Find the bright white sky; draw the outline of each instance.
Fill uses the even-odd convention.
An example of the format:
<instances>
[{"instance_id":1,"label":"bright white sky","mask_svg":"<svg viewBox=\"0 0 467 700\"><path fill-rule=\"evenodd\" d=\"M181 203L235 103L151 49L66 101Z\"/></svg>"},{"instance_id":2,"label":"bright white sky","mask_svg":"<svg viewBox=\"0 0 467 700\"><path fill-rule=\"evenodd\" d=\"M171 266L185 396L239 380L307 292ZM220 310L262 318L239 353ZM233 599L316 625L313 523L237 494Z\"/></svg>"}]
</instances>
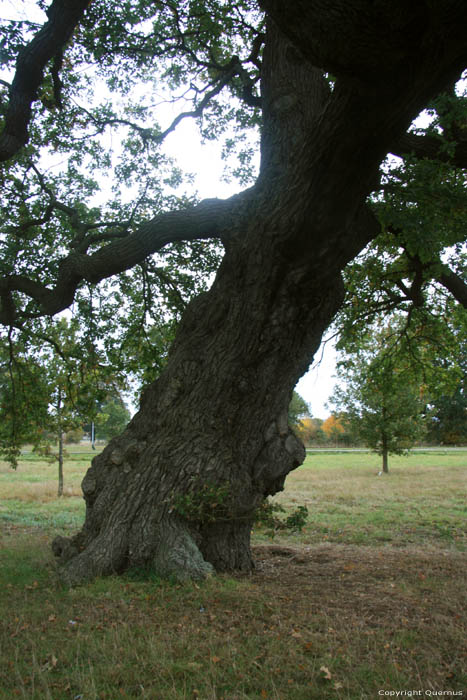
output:
<instances>
[{"instance_id":1,"label":"bright white sky","mask_svg":"<svg viewBox=\"0 0 467 700\"><path fill-rule=\"evenodd\" d=\"M165 142L168 152L177 159L179 165L183 171L193 173L195 177L194 186L201 198L212 197L226 198L240 189L232 183L226 183L222 180L223 164L220 155L221 145L211 142L201 144L194 120L186 119L179 124L175 132L169 135ZM319 364L313 369L307 372L295 388L309 404L314 417L324 418L331 412L325 408L325 404L333 388L334 382L332 376L335 370L335 352L332 344L328 343L316 354L315 365L320 360ZM15 19L26 19L42 22L45 18L43 14L31 0L0 0L0 20ZM173 117L168 110L167 125Z\"/></svg>"}]
</instances>

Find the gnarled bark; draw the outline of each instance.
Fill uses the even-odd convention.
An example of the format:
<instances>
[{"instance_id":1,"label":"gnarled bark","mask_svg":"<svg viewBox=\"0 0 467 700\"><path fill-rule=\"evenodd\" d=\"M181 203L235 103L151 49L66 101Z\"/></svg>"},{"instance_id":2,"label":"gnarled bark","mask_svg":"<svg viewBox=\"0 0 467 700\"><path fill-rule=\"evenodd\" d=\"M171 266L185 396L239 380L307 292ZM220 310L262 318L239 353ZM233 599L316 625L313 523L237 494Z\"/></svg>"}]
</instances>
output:
<instances>
[{"instance_id":1,"label":"gnarled bark","mask_svg":"<svg viewBox=\"0 0 467 700\"><path fill-rule=\"evenodd\" d=\"M307 365L343 296L339 277L331 280L320 274L308 277L307 270L287 272L280 264L273 267L263 254L260 261L254 258L240 269L226 259L212 290L192 303L184 318L165 374L144 392L141 409L122 436L113 440L102 454L95 459L82 484L88 510L84 528L71 543L56 542L54 551L61 556L65 578L72 583L100 574L116 573L130 566L150 566L160 574L199 577L214 570L248 570L251 566L249 537L254 511L266 495L282 490L286 475L304 461L304 448L287 426L287 411L291 390ZM199 515L198 501L203 499L203 488L222 491L224 499L219 517L210 518L211 501L207 501L199 518L177 508L180 497L195 503L194 514Z\"/></svg>"},{"instance_id":2,"label":"gnarled bark","mask_svg":"<svg viewBox=\"0 0 467 700\"><path fill-rule=\"evenodd\" d=\"M416 89L398 60L386 69L381 83L373 85L338 79L333 92L327 87L320 72L306 59L297 25L286 27L295 47L270 23L264 53L262 99L264 117L261 172L258 181L224 225L225 256L211 290L192 302L184 315L164 374L144 392L140 410L122 435L112 441L100 456L96 457L82 484L87 508L84 527L72 540L57 539L54 545L65 579L72 583L135 566L149 566L162 575L199 578L217 570L248 570L252 565L248 539L254 512L265 496L281 491L287 474L304 460L304 448L287 426L287 410L293 387L308 366L344 295L340 271L380 230L365 205L365 199L376 183L380 161L402 135L427 98L438 90L443 72L447 82L458 67L452 50L434 73L425 51L425 71L417 64ZM283 2L264 0L280 21ZM325 31L312 46L323 55Z\"/></svg>"}]
</instances>

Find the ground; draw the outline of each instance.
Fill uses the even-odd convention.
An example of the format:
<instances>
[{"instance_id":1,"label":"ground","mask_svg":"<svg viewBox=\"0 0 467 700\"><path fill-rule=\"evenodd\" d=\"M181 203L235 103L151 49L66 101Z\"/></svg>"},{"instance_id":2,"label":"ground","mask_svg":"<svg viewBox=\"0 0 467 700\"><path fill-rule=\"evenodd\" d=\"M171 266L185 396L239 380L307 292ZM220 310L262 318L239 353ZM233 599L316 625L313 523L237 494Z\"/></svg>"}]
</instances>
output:
<instances>
[{"instance_id":1,"label":"ground","mask_svg":"<svg viewBox=\"0 0 467 700\"><path fill-rule=\"evenodd\" d=\"M139 571L105 579L71 590L59 585L50 551L50 538L59 525L64 532L77 522L65 520L65 511L72 513L73 496L59 501L43 494L41 503L20 500L18 471L8 514L2 509L0 616L0 698L109 699L137 697L161 700L242 700L246 699L293 700L380 698L384 692L420 691L419 697L442 692L461 693L467 690L467 568L465 514L466 454L457 457L424 455L395 464L389 479L378 478L371 457L332 456L316 458L295 473L282 498L284 504L306 501L313 517L302 534L268 540L262 530L254 533L256 569L252 575L215 577L203 583L174 584ZM36 468L23 465L23 484ZM69 463L69 478L77 466Z\"/></svg>"}]
</instances>

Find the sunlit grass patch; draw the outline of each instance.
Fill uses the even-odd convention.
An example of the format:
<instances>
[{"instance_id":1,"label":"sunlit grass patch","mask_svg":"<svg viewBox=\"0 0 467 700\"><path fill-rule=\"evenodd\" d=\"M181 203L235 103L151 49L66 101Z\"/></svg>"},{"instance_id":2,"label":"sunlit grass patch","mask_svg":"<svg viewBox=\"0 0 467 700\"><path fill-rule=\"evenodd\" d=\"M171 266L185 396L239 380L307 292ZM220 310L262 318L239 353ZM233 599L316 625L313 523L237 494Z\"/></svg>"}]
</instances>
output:
<instances>
[{"instance_id":1,"label":"sunlit grass patch","mask_svg":"<svg viewBox=\"0 0 467 700\"><path fill-rule=\"evenodd\" d=\"M28 500L7 500L0 503L0 524L2 528L14 527L31 528L40 528L58 534L69 533L78 529L82 524L85 512L84 500L80 497L60 499L55 496L55 500L35 502Z\"/></svg>"},{"instance_id":2,"label":"sunlit grass patch","mask_svg":"<svg viewBox=\"0 0 467 700\"><path fill-rule=\"evenodd\" d=\"M424 546L450 546L462 550L467 549L467 451L462 453L436 454L412 454L407 457L394 458L388 476L378 476L379 459L377 455L357 453L339 454L320 454L308 456L304 465L289 475L284 492L274 498L286 508L292 509L302 504L307 506L309 513L308 523L300 534L286 536L295 543L310 544L325 540L343 543L374 545L386 542L396 546L408 546L419 543ZM264 531L256 528L255 537L260 541L265 541ZM277 541L281 542L282 535L278 532Z\"/></svg>"},{"instance_id":3,"label":"sunlit grass patch","mask_svg":"<svg viewBox=\"0 0 467 700\"><path fill-rule=\"evenodd\" d=\"M33 454L27 454L21 458L17 469L12 469L9 464L0 461L0 501L15 500L34 502L49 502L57 498L58 480L58 467L56 461L49 462ZM92 455L87 452L83 455L68 454L65 461L64 474L64 497L82 497L81 482L91 462Z\"/></svg>"}]
</instances>

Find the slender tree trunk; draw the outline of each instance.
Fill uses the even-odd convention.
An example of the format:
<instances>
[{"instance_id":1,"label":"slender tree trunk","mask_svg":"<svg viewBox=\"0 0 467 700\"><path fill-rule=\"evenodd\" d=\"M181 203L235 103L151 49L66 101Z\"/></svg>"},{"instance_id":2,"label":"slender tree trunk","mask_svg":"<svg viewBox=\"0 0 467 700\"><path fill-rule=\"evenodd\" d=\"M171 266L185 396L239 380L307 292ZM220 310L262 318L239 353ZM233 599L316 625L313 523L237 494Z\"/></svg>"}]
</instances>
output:
<instances>
[{"instance_id":1,"label":"slender tree trunk","mask_svg":"<svg viewBox=\"0 0 467 700\"><path fill-rule=\"evenodd\" d=\"M135 566L148 566L161 575L201 578L214 571L251 570L250 533L255 510L265 497L282 490L287 474L301 464L306 454L302 444L288 427L288 407L294 386L309 365L325 331L343 300L342 269L380 229L365 207L365 198L377 180L378 167L394 139L406 129L419 106L412 84L385 79L381 85L338 81L332 93L320 72L305 61L273 25L269 26L264 54L262 85L263 117L260 176L254 188L239 197L239 206L225 223L225 255L211 290L191 302L182 320L163 375L143 393L140 409L123 434L115 439L94 460L82 483L87 508L83 529L72 539L56 538L52 546L62 566L63 576L70 584Z\"/></svg>"},{"instance_id":2,"label":"slender tree trunk","mask_svg":"<svg viewBox=\"0 0 467 700\"><path fill-rule=\"evenodd\" d=\"M388 465L388 437L386 432L384 428L383 428L382 435L382 467L383 473L387 474L389 472ZM382 414L383 426L386 420L387 416L387 409L385 405L383 405L382 410Z\"/></svg>"},{"instance_id":3,"label":"slender tree trunk","mask_svg":"<svg viewBox=\"0 0 467 700\"><path fill-rule=\"evenodd\" d=\"M57 404L58 432L58 495L60 498L63 494L64 477L63 472L63 437L62 422L61 413L62 409L61 394L61 390L59 389Z\"/></svg>"},{"instance_id":4,"label":"slender tree trunk","mask_svg":"<svg viewBox=\"0 0 467 700\"><path fill-rule=\"evenodd\" d=\"M63 432L60 430L58 437L59 438L58 451L58 495L59 497L63 495L63 487L64 483L63 470Z\"/></svg>"}]
</instances>

